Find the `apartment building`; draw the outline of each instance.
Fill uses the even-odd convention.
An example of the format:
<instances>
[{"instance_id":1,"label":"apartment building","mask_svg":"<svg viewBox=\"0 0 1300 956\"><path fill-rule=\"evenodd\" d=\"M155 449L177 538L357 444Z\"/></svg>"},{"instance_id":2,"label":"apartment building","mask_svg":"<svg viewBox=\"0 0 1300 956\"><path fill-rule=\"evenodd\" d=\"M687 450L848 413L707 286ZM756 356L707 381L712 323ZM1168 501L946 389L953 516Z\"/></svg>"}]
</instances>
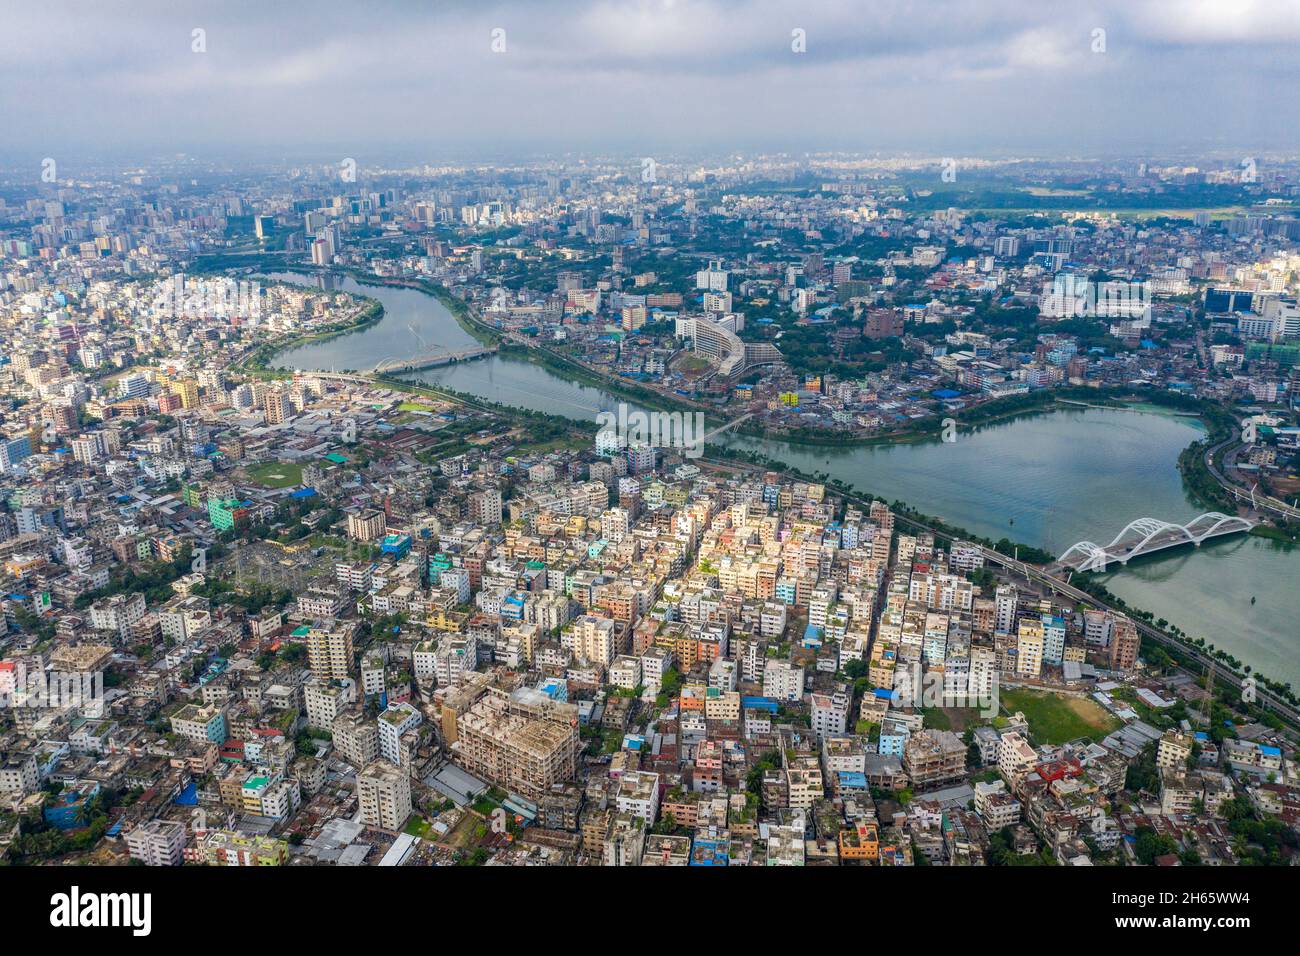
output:
<instances>
[{"instance_id":1,"label":"apartment building","mask_svg":"<svg viewBox=\"0 0 1300 956\"><path fill-rule=\"evenodd\" d=\"M400 832L411 814L412 806L409 774L395 767L384 760L376 760L365 766L357 776L357 789L361 820L368 826L391 832Z\"/></svg>"},{"instance_id":2,"label":"apartment building","mask_svg":"<svg viewBox=\"0 0 1300 956\"><path fill-rule=\"evenodd\" d=\"M335 750L355 767L365 767L379 757L379 729L376 721L370 720L361 714L340 714L330 726Z\"/></svg>"},{"instance_id":3,"label":"apartment building","mask_svg":"<svg viewBox=\"0 0 1300 956\"><path fill-rule=\"evenodd\" d=\"M1017 640L1016 673L1023 676L1036 677L1040 676L1043 660L1045 639L1042 621L1029 618L1022 618L1019 623Z\"/></svg>"},{"instance_id":4,"label":"apartment building","mask_svg":"<svg viewBox=\"0 0 1300 956\"><path fill-rule=\"evenodd\" d=\"M404 757L403 735L423 723L423 714L410 703L398 703L392 705L380 714L377 722L378 730L379 751L381 756L395 766L405 767L407 762Z\"/></svg>"},{"instance_id":5,"label":"apartment building","mask_svg":"<svg viewBox=\"0 0 1300 956\"><path fill-rule=\"evenodd\" d=\"M1136 665L1140 644L1140 639L1136 625L1127 617L1116 615L1111 631L1110 658L1111 669L1119 671L1129 671Z\"/></svg>"},{"instance_id":6,"label":"apartment building","mask_svg":"<svg viewBox=\"0 0 1300 956\"><path fill-rule=\"evenodd\" d=\"M350 513L347 518L347 536L354 540L370 542L376 540L385 534L387 526L386 516L384 512L376 510L365 510Z\"/></svg>"},{"instance_id":7,"label":"apartment building","mask_svg":"<svg viewBox=\"0 0 1300 956\"><path fill-rule=\"evenodd\" d=\"M638 817L645 821L647 826L653 825L657 818L660 794L660 775L655 773L637 771L621 775L618 779L616 798L616 805L619 813Z\"/></svg>"},{"instance_id":8,"label":"apartment building","mask_svg":"<svg viewBox=\"0 0 1300 956\"><path fill-rule=\"evenodd\" d=\"M356 701L356 688L354 680L311 680L302 688L307 719L309 726L325 729L330 727L338 716Z\"/></svg>"},{"instance_id":9,"label":"apartment building","mask_svg":"<svg viewBox=\"0 0 1300 956\"><path fill-rule=\"evenodd\" d=\"M207 833L202 842L204 860L208 865L225 866L277 866L286 864L288 860L288 842L267 836L247 835L236 831L218 830Z\"/></svg>"},{"instance_id":10,"label":"apartment building","mask_svg":"<svg viewBox=\"0 0 1300 956\"><path fill-rule=\"evenodd\" d=\"M11 751L0 755L0 793L9 794L23 794L34 793L38 788L40 781L40 774L34 752Z\"/></svg>"},{"instance_id":11,"label":"apartment building","mask_svg":"<svg viewBox=\"0 0 1300 956\"><path fill-rule=\"evenodd\" d=\"M173 732L188 740L199 742L211 741L221 744L227 739L227 725L224 711L218 706L213 705L203 706L190 704L184 706L171 717L171 725Z\"/></svg>"},{"instance_id":12,"label":"apartment building","mask_svg":"<svg viewBox=\"0 0 1300 956\"><path fill-rule=\"evenodd\" d=\"M975 810L990 833L1016 824L1020 821L1022 808L1019 800L1006 791L1005 781L998 780L991 782L978 781L974 784L975 794L974 802Z\"/></svg>"},{"instance_id":13,"label":"apartment building","mask_svg":"<svg viewBox=\"0 0 1300 956\"><path fill-rule=\"evenodd\" d=\"M123 641L130 636L132 627L144 617L146 612L146 602L143 594L138 592L131 594L119 594L99 599L90 605L90 623L94 629L114 633Z\"/></svg>"},{"instance_id":14,"label":"apartment building","mask_svg":"<svg viewBox=\"0 0 1300 956\"><path fill-rule=\"evenodd\" d=\"M804 668L788 660L768 659L763 672L763 695L779 700L788 701L800 701L804 693Z\"/></svg>"},{"instance_id":15,"label":"apartment building","mask_svg":"<svg viewBox=\"0 0 1300 956\"><path fill-rule=\"evenodd\" d=\"M1001 739L998 751L998 765L999 773L1008 784L1014 787L1023 775L1033 769L1038 760L1038 754L1026 739L1018 731L1010 731L1001 735Z\"/></svg>"},{"instance_id":16,"label":"apartment building","mask_svg":"<svg viewBox=\"0 0 1300 956\"><path fill-rule=\"evenodd\" d=\"M1168 730L1161 737L1157 748L1156 761L1157 767L1163 769L1186 769L1195 744L1195 737L1191 734L1184 733L1174 730Z\"/></svg>"},{"instance_id":17,"label":"apartment building","mask_svg":"<svg viewBox=\"0 0 1300 956\"><path fill-rule=\"evenodd\" d=\"M847 728L849 705L849 696L841 691L833 694L814 693L811 697L811 725L814 732L821 738L845 733Z\"/></svg>"},{"instance_id":18,"label":"apartment building","mask_svg":"<svg viewBox=\"0 0 1300 956\"><path fill-rule=\"evenodd\" d=\"M157 819L141 824L126 835L125 842L131 858L150 866L180 866L183 859L183 852L187 839L187 830L184 823Z\"/></svg>"},{"instance_id":19,"label":"apartment building","mask_svg":"<svg viewBox=\"0 0 1300 956\"><path fill-rule=\"evenodd\" d=\"M318 680L341 680L347 678L352 670L353 658L353 626L340 624L332 627L315 626L310 628L305 638L309 668Z\"/></svg>"}]
</instances>

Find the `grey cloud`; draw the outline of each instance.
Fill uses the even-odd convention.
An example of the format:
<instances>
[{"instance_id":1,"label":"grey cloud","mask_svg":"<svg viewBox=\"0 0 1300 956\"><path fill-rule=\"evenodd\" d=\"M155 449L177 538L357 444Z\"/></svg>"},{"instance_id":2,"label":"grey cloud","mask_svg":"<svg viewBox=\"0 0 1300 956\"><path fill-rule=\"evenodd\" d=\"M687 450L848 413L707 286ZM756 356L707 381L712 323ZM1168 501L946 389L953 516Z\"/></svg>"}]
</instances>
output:
<instances>
[{"instance_id":1,"label":"grey cloud","mask_svg":"<svg viewBox=\"0 0 1300 956\"><path fill-rule=\"evenodd\" d=\"M1300 36L1300 4L1213 0L1077 5L959 0L854 2L753 0L517 0L495 3L320 2L301 5L230 0L174 3L104 0L12 9L0 38L0 112L8 148L47 154L57 149L314 149L343 144L355 156L407 144L430 150L492 144L579 148L730 142L792 149L946 147L951 153L1024 146L1069 150L1143 144L1153 148L1220 139L1291 148L1294 124L1276 122L1300 106L1292 42ZM508 53L491 53L488 33L496 26L507 30ZM790 52L790 30L807 30L807 54ZM190 52L192 28L207 30L208 53ZM1091 52L1091 30L1107 30L1107 53ZM1107 134L1081 135L1081 119Z\"/></svg>"}]
</instances>

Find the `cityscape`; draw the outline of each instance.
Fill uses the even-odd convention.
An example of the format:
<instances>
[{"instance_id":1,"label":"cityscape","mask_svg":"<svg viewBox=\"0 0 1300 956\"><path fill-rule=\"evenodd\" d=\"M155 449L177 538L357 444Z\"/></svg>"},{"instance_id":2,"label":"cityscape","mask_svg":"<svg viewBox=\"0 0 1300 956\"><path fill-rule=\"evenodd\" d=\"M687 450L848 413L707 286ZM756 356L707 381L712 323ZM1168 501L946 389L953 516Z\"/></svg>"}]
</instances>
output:
<instances>
[{"instance_id":1,"label":"cityscape","mask_svg":"<svg viewBox=\"0 0 1300 956\"><path fill-rule=\"evenodd\" d=\"M226 151L181 117L145 132L121 101L62 146L11 92L6 129L31 129L0 152L0 605L0 867L156 868L852 867L1233 868L1300 864L1300 591L1300 148L1232 127L1226 141L1184 141L1152 117L1149 142L998 144L1000 119L945 146L898 120L886 145L843 145L787 128L783 144L677 131L658 150L628 139L636 116L610 117L608 142L573 127L570 144L533 132L520 93L518 140L411 145L404 129L372 147L393 103L377 104L346 152L347 112L318 144L290 119L279 141L255 106ZM136 30L143 57L168 35L173 58L222 56L221 17L258 18L256 7L150 11ZM543 56L522 9L447 13L483 50L465 69L486 75L492 58ZM629 61L674 39L679 18L725 16L727 4L630 4L648 36L608 51ZM821 18L843 15L832 5L778 30L769 56L817 57ZM1070 42L1086 61L1139 45L1086 19ZM601 124L537 67L558 124ZM1246 12L1222 66L1229 72L1257 30ZM137 95L182 97L223 70L206 66L172 91ZM1176 46L1141 15L1112 22ZM593 52L589 75L635 85ZM1295 5L1278 4L1277 35L1298 29ZM1200 6L1187 31L1232 24ZM277 110L312 109L306 91L286 93ZM668 84L694 70L665 52ZM1250 926L1237 907L1213 926ZM416 24L385 4L386 27ZM578 4L596 21L618 5ZM49 27L34 11L15 33ZM493 110L490 92L458 110Z\"/></svg>"}]
</instances>

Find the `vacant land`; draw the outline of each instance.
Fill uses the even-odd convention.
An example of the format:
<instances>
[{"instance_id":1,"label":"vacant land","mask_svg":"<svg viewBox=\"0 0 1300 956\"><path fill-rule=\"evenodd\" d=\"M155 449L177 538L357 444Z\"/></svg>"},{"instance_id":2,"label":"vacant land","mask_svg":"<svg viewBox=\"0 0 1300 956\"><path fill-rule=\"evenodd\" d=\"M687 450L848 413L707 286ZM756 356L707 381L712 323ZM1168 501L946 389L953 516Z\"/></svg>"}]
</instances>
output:
<instances>
[{"instance_id":1,"label":"vacant land","mask_svg":"<svg viewBox=\"0 0 1300 956\"><path fill-rule=\"evenodd\" d=\"M413 814L408 821L404 831L408 834L424 839L430 839L433 831L429 821L419 814Z\"/></svg>"},{"instance_id":2,"label":"vacant land","mask_svg":"<svg viewBox=\"0 0 1300 956\"><path fill-rule=\"evenodd\" d=\"M1105 736L1120 725L1120 721L1092 700L1023 689L1001 691L1001 707L1008 713L1023 712L1028 722L1031 736L1038 744L1060 744L1082 737L1097 739Z\"/></svg>"},{"instance_id":3,"label":"vacant land","mask_svg":"<svg viewBox=\"0 0 1300 956\"><path fill-rule=\"evenodd\" d=\"M302 465L284 462L264 462L246 469L250 480L270 488L283 488L296 486L302 484Z\"/></svg>"},{"instance_id":4,"label":"vacant land","mask_svg":"<svg viewBox=\"0 0 1300 956\"><path fill-rule=\"evenodd\" d=\"M924 726L929 729L949 730L958 734L963 734L969 726L977 726L984 722L977 708L957 708L953 707L941 708L923 708Z\"/></svg>"}]
</instances>

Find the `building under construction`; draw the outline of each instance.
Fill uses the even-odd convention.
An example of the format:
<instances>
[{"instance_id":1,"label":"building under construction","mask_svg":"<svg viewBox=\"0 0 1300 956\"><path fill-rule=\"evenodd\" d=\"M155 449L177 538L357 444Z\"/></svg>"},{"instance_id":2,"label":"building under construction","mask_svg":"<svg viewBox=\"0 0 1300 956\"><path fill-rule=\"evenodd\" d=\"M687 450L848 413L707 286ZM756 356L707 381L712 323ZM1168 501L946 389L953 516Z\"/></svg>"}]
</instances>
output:
<instances>
[{"instance_id":1,"label":"building under construction","mask_svg":"<svg viewBox=\"0 0 1300 956\"><path fill-rule=\"evenodd\" d=\"M539 691L523 687L510 692L492 686L465 712L456 718L456 739L451 748L454 759L470 772L503 788L533 800L540 799L554 783L571 779L576 775L579 740L576 707L557 703Z\"/></svg>"}]
</instances>

